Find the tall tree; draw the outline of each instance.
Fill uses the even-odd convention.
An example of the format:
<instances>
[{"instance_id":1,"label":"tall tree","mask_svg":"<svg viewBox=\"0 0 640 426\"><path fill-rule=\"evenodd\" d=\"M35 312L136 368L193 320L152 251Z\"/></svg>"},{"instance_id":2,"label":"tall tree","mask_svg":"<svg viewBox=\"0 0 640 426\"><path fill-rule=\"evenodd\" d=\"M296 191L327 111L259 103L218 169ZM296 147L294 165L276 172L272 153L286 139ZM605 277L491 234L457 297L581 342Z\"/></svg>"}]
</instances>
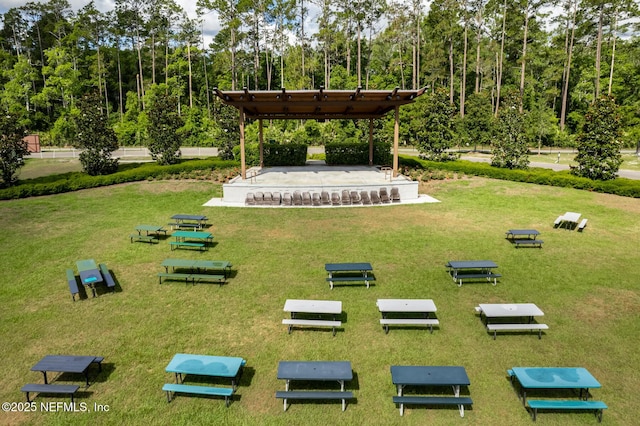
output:
<instances>
[{"instance_id":1,"label":"tall tree","mask_svg":"<svg viewBox=\"0 0 640 426\"><path fill-rule=\"evenodd\" d=\"M497 167L513 169L526 169L529 163L528 156L528 142L525 130L525 123L523 114L520 111L519 105L522 101L518 95L514 93L508 93L505 97L498 119L498 133L493 142L491 164Z\"/></svg>"},{"instance_id":2,"label":"tall tree","mask_svg":"<svg viewBox=\"0 0 640 426\"><path fill-rule=\"evenodd\" d=\"M115 133L108 123L99 94L95 92L90 92L79 99L77 105L79 112L73 116L78 132L74 141L74 147L82 149L79 158L85 172L91 175L102 175L116 172L118 165L118 159L112 158L112 153L118 149L118 142Z\"/></svg>"},{"instance_id":3,"label":"tall tree","mask_svg":"<svg viewBox=\"0 0 640 426\"><path fill-rule=\"evenodd\" d=\"M241 18L245 7L241 0L197 0L197 6L200 11L207 10L213 10L217 12L219 17L221 26L228 34L228 46L231 57L231 90L237 90L238 84L238 69L237 52L240 42L240 37L239 32L241 25Z\"/></svg>"},{"instance_id":4,"label":"tall tree","mask_svg":"<svg viewBox=\"0 0 640 426\"><path fill-rule=\"evenodd\" d=\"M427 159L437 161L445 161L455 158L447 150L452 147L454 138L453 125L453 120L456 111L454 105L450 102L447 90L443 88L438 88L432 93L426 96L424 100L420 103L422 107L419 113L421 117L421 122L416 133L418 149Z\"/></svg>"},{"instance_id":5,"label":"tall tree","mask_svg":"<svg viewBox=\"0 0 640 426\"><path fill-rule=\"evenodd\" d=\"M179 134L179 129L183 127L184 123L177 110L177 99L173 96L162 93L155 93L148 112L149 122L149 143L148 148L153 159L162 165L174 164L179 161L181 154L180 150L181 142L181 138Z\"/></svg>"},{"instance_id":6,"label":"tall tree","mask_svg":"<svg viewBox=\"0 0 640 426\"><path fill-rule=\"evenodd\" d=\"M24 157L28 155L27 143L24 139L26 132L24 126L21 125L20 117L12 114L4 113L0 115L0 173L2 180L0 186L11 186L17 181L17 172L24 164Z\"/></svg>"},{"instance_id":7,"label":"tall tree","mask_svg":"<svg viewBox=\"0 0 640 426\"><path fill-rule=\"evenodd\" d=\"M620 150L621 146L621 138L620 117L616 103L612 97L602 96L595 101L589 108L584 118L584 124L577 138L578 154L574 160L579 164L573 171L576 175L599 180L609 180L615 178L622 161Z\"/></svg>"}]
</instances>

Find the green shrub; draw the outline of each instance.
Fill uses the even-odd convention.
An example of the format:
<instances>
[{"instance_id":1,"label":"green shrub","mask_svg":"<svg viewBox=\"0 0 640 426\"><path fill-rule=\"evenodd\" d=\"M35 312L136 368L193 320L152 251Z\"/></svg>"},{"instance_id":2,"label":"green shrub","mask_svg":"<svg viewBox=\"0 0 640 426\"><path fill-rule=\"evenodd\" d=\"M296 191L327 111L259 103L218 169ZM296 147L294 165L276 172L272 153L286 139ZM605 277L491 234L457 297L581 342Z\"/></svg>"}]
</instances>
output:
<instances>
[{"instance_id":1,"label":"green shrub","mask_svg":"<svg viewBox=\"0 0 640 426\"><path fill-rule=\"evenodd\" d=\"M369 143L362 143L356 142L354 143L331 143L325 145L326 164L330 165L369 165ZM373 150L373 164L386 165L391 163L392 157L390 151L390 144L386 143L374 143Z\"/></svg>"},{"instance_id":2,"label":"green shrub","mask_svg":"<svg viewBox=\"0 0 640 426\"><path fill-rule=\"evenodd\" d=\"M418 169L447 171L462 174L479 176L496 179L572 188L618 195L627 197L640 198L640 181L623 178L619 178L609 181L601 181L575 176L568 171L554 171L549 169L535 168L524 170L498 168L486 163L477 163L462 160L444 163L418 159L414 157L407 157L401 156L400 161L403 167ZM432 173L430 179L440 179Z\"/></svg>"},{"instance_id":3,"label":"green shrub","mask_svg":"<svg viewBox=\"0 0 640 426\"><path fill-rule=\"evenodd\" d=\"M229 175L235 173L238 166L237 162L217 159L184 160L180 163L167 166L162 166L155 163L146 163L134 165L130 164L119 167L119 171L110 175L91 176L80 172L75 172L22 181L14 187L0 190L0 199L13 199L55 194L97 187L124 183L165 178L178 175L182 178L201 178L215 169L235 169L226 175L224 180L228 180Z\"/></svg>"}]
</instances>

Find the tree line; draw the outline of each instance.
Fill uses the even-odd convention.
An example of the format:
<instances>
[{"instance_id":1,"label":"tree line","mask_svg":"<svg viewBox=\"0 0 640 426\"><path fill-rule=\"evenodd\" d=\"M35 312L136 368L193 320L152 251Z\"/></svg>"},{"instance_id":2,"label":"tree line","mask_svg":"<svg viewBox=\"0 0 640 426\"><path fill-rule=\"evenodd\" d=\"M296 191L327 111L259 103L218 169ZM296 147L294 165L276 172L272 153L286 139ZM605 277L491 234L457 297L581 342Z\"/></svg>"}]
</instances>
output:
<instances>
[{"instance_id":1,"label":"tree line","mask_svg":"<svg viewBox=\"0 0 640 426\"><path fill-rule=\"evenodd\" d=\"M0 35L0 107L31 131L40 133L43 144L70 145L77 143L79 102L87 94L96 92L100 110L121 145L148 145L154 130L150 125L153 103L162 100L179 119L177 133L183 145L220 145L228 154L236 142L234 111L226 111L213 95L213 88L262 90L327 88L332 89L379 89L428 87L427 98L446 90L452 125L449 131L457 144L475 146L481 133L488 144L495 134L489 131L504 108L517 108L524 120L522 143L531 146L574 146L590 106L603 95L615 100L620 118L620 141L633 148L640 142L640 47L638 35L639 10L636 0L433 0L427 8L421 0L197 0L198 16L192 19L174 0L116 0L114 10L100 12L93 1L75 12L66 0L51 0L44 3L29 2L3 14ZM312 143L324 140L365 138L366 126L350 123L282 122L267 125L267 140ZM411 144L424 140L430 120L419 112L425 107L402 108L401 141ZM216 17L220 30L209 45L203 43L203 23ZM389 123L379 123L380 135L388 136ZM248 128L248 139L257 138L257 132Z\"/></svg>"}]
</instances>

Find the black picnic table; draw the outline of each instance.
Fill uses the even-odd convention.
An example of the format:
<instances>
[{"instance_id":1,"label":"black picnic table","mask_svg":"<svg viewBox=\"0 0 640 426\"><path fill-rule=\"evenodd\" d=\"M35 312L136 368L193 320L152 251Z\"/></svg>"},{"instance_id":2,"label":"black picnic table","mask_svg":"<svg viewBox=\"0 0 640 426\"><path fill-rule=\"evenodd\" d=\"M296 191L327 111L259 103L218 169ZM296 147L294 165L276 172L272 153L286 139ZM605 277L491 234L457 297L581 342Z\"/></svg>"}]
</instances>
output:
<instances>
[{"instance_id":1,"label":"black picnic table","mask_svg":"<svg viewBox=\"0 0 640 426\"><path fill-rule=\"evenodd\" d=\"M41 359L38 363L31 368L31 371L39 371L43 373L45 384L48 384L47 371L65 373L81 373L85 375L86 383L89 387L88 369L91 363L95 362L97 357L91 356L47 355Z\"/></svg>"}]
</instances>

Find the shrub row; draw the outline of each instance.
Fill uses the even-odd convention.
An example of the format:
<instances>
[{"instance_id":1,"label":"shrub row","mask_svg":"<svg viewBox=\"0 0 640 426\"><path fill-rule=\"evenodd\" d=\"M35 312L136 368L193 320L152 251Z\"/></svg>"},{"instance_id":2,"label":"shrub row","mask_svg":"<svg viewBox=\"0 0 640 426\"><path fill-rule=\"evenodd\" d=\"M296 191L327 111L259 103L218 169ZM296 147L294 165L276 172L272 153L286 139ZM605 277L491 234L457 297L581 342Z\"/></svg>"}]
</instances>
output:
<instances>
[{"instance_id":1,"label":"shrub row","mask_svg":"<svg viewBox=\"0 0 640 426\"><path fill-rule=\"evenodd\" d=\"M436 162L403 156L399 159L404 167L443 170L471 175L480 176L496 179L572 188L597 192L608 193L627 197L640 198L640 181L622 178L606 181L593 180L572 175L569 171L556 171L540 168L530 168L526 170L514 170L494 167L486 163L478 163L461 160L448 162Z\"/></svg>"},{"instance_id":2,"label":"shrub row","mask_svg":"<svg viewBox=\"0 0 640 426\"><path fill-rule=\"evenodd\" d=\"M369 161L369 143L331 143L325 145L326 163L329 165L368 165ZM373 150L373 164L386 165L391 163L392 159L392 155L390 151L391 146L387 143L374 143Z\"/></svg>"},{"instance_id":3,"label":"shrub row","mask_svg":"<svg viewBox=\"0 0 640 426\"><path fill-rule=\"evenodd\" d=\"M306 162L307 150L307 145L301 144L270 144L263 144L264 166L304 166ZM254 143L245 145L245 164L251 166L259 166L259 144ZM233 149L234 158L240 162L240 147L236 145Z\"/></svg>"},{"instance_id":4,"label":"shrub row","mask_svg":"<svg viewBox=\"0 0 640 426\"><path fill-rule=\"evenodd\" d=\"M237 167L237 162L214 159L207 159L203 160L187 160L175 165L161 166L151 162L134 166L124 165L120 167L118 172L112 174L99 176L92 176L79 172L47 177L46 179L36 179L21 181L18 185L0 190L0 199L14 199L35 196L56 194L84 189L145 180L163 178L175 175L184 175L200 170L208 170Z\"/></svg>"}]
</instances>

